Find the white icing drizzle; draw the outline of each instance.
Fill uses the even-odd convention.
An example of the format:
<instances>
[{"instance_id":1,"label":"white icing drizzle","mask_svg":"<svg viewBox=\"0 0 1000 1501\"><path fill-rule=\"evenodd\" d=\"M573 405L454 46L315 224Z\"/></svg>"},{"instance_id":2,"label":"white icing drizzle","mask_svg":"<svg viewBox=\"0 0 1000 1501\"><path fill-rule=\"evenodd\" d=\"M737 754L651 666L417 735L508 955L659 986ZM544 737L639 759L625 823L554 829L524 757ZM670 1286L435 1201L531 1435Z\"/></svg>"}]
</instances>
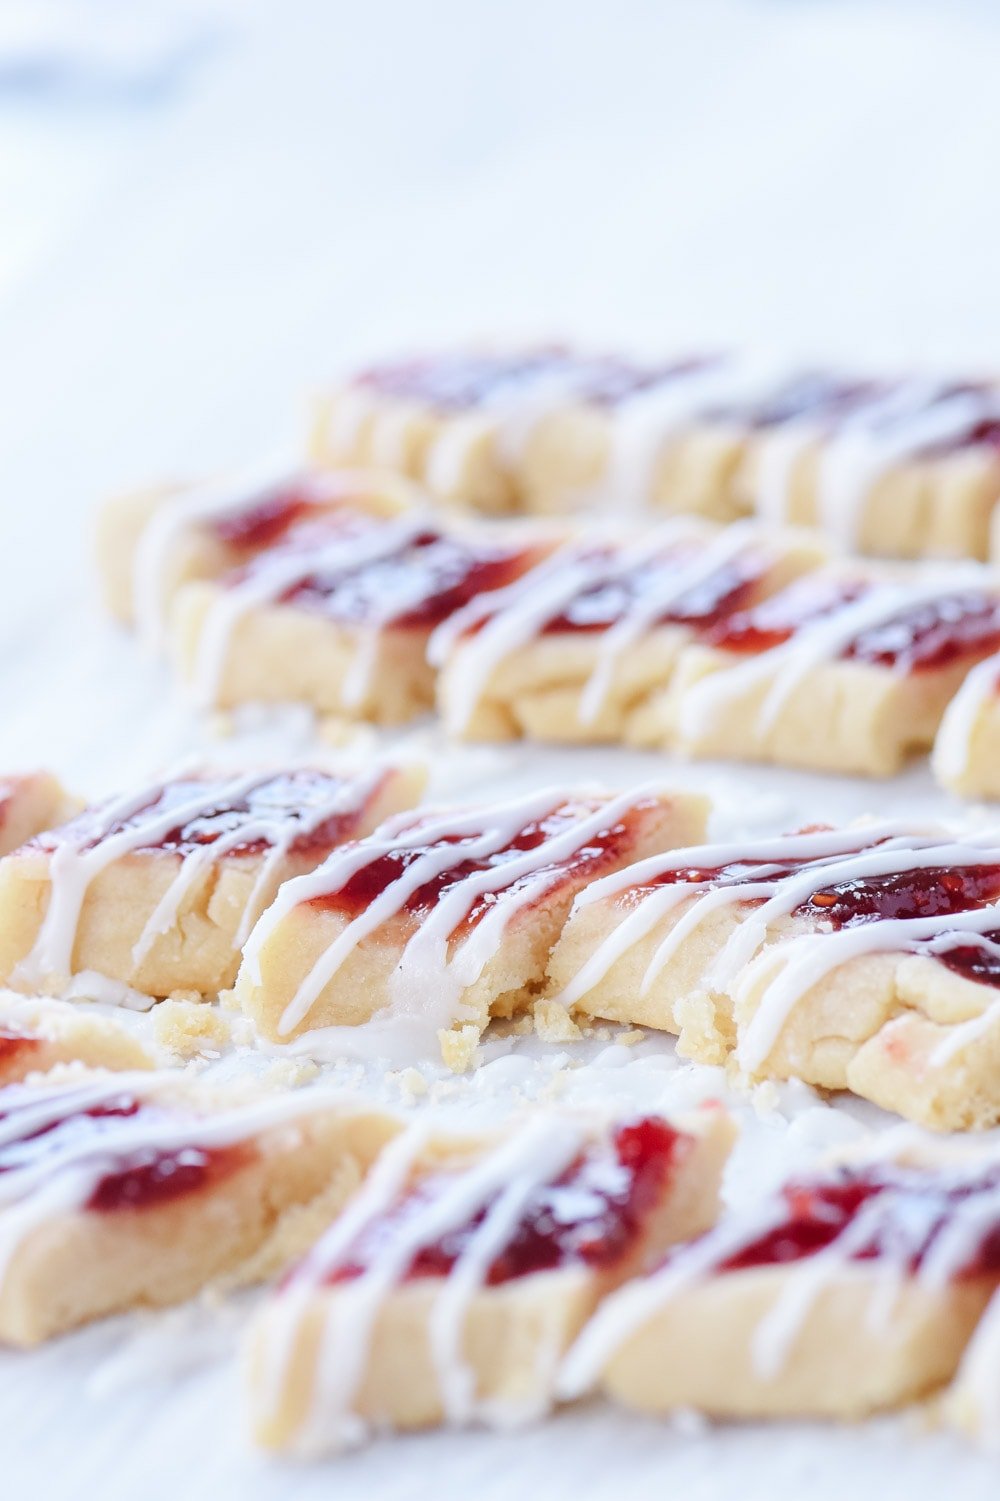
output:
<instances>
[{"instance_id":1,"label":"white icing drizzle","mask_svg":"<svg viewBox=\"0 0 1000 1501\"><path fill-rule=\"evenodd\" d=\"M968 673L957 693L948 705L939 728L932 756L932 767L938 779L946 785L960 780L969 769L973 735L987 706L995 700L1000 684L1000 653L979 663Z\"/></svg>"},{"instance_id":2,"label":"white icing drizzle","mask_svg":"<svg viewBox=\"0 0 1000 1501\"><path fill-rule=\"evenodd\" d=\"M683 880L648 892L598 946L558 998L565 1004L574 1005L608 974L614 963L650 932L661 919L680 904L693 902L689 915L671 931L644 974L640 992L644 994L682 940L719 905L759 900L785 890L792 878L780 862L808 862L807 871L795 872L797 901L825 885L863 872L855 862L877 841L884 857L899 848L914 850L918 843L939 843L945 831L897 821L882 821L852 828L776 836L771 839L692 846L652 856L591 883L575 898L574 911L616 897L677 871L696 870L714 871L739 864L753 865L757 880L732 880L722 886L711 878L703 882ZM750 948L752 952L763 940L766 924L758 924Z\"/></svg>"},{"instance_id":3,"label":"white icing drizzle","mask_svg":"<svg viewBox=\"0 0 1000 1501\"><path fill-rule=\"evenodd\" d=\"M329 1109L337 1098L320 1088L264 1097L244 1104L205 1108L195 1095L188 1102L174 1072L125 1071L104 1076L85 1076L56 1084L12 1085L3 1091L0 1125L0 1156L5 1170L0 1176L0 1278L29 1232L54 1214L82 1208L104 1176L126 1168L147 1152L176 1152L188 1147L212 1150L250 1139L269 1128L303 1119L317 1110ZM104 1118L97 1129L75 1129L73 1117L125 1097L156 1108L155 1113Z\"/></svg>"},{"instance_id":4,"label":"white icing drizzle","mask_svg":"<svg viewBox=\"0 0 1000 1501\"><path fill-rule=\"evenodd\" d=\"M174 830L186 826L205 814L230 808L273 779L275 773L256 771L221 779L209 777L201 784L193 777L188 795L174 804L161 805L162 795L170 783L156 783L112 802L82 822L78 831L60 830L48 861L49 903L32 950L18 966L15 977L22 982L67 981L73 974L73 955L80 916L89 886L99 873L136 850L156 844ZM307 806L308 793L303 793L303 807L292 810L265 808L183 857L176 875L147 922L132 954L137 969L158 937L170 928L193 882L207 865L249 840L264 840L271 846L264 855L241 920L237 943L241 943L265 888L293 842L334 815L363 807L386 770L378 767L368 778L329 779L330 789ZM120 820L127 826L111 833Z\"/></svg>"},{"instance_id":5,"label":"white icing drizzle","mask_svg":"<svg viewBox=\"0 0 1000 1501\"><path fill-rule=\"evenodd\" d=\"M611 449L604 476L584 499L592 506L608 503L638 513L651 502L657 467L665 443L718 408L761 396L773 379L774 371L770 361L728 358L680 372L621 403L611 415Z\"/></svg>"},{"instance_id":6,"label":"white icing drizzle","mask_svg":"<svg viewBox=\"0 0 1000 1501\"><path fill-rule=\"evenodd\" d=\"M262 470L227 482L204 486L168 499L156 509L139 537L133 561L132 584L133 609L140 639L151 649L162 648L168 600L166 596L167 569L180 541L191 528L251 508L262 501L274 488L294 485L304 479L285 463L272 463Z\"/></svg>"},{"instance_id":7,"label":"white icing drizzle","mask_svg":"<svg viewBox=\"0 0 1000 1501\"><path fill-rule=\"evenodd\" d=\"M815 1301L832 1282L847 1273L864 1279L869 1289L868 1318L872 1327L882 1327L903 1284L912 1277L931 1292L942 1290L973 1262L977 1250L1000 1221L1000 1187L987 1181L964 1197L951 1197L945 1224L926 1241L932 1225L920 1213L909 1216L895 1209L896 1188L891 1184L870 1199L827 1247L784 1268L784 1285L753 1333L751 1351L756 1376L766 1383L782 1374ZM624 1286L606 1300L582 1332L563 1365L557 1385L558 1395L572 1399L588 1391L614 1356L636 1331L672 1299L715 1275L740 1276L740 1271L720 1271L726 1262L788 1220L789 1207L778 1192L747 1209L728 1216L706 1234L672 1254L659 1271ZM977 1185L996 1158L981 1157L945 1166L925 1166L930 1194L945 1174L945 1186ZM857 1260L858 1253L874 1242L879 1254L873 1259ZM882 1160L886 1152L874 1152L871 1162ZM911 1271L912 1261L920 1258L916 1274Z\"/></svg>"},{"instance_id":8,"label":"white icing drizzle","mask_svg":"<svg viewBox=\"0 0 1000 1501\"><path fill-rule=\"evenodd\" d=\"M302 790L302 804L294 809L278 806L264 807L211 842L197 846L182 858L177 874L151 914L132 952L137 968L150 951L157 938L174 926L178 911L201 872L241 845L261 840L266 846L234 938L234 946L241 949L260 912L261 900L294 843L315 830L331 818L360 810L370 800L386 773L384 768L377 768L367 776L344 780L327 777L316 778L320 795L309 800L308 788ZM231 784L223 792L226 803L238 801L243 795L272 780L273 773L259 773L247 779L245 785Z\"/></svg>"},{"instance_id":9,"label":"white icing drizzle","mask_svg":"<svg viewBox=\"0 0 1000 1501\"><path fill-rule=\"evenodd\" d=\"M837 931L801 935L783 943L778 950L766 950L750 963L734 987L734 997L738 1006L744 997L752 994L759 979L763 979L763 987L756 999L756 1009L736 1048L737 1063L750 1074L760 1069L771 1052L795 1007L814 986L852 959L875 953L906 953L920 948L925 941L946 933L974 933L1000 929L1000 903L972 910L930 918L884 919ZM775 957L780 961L776 972L772 973Z\"/></svg>"},{"instance_id":10,"label":"white icing drizzle","mask_svg":"<svg viewBox=\"0 0 1000 1501\"><path fill-rule=\"evenodd\" d=\"M427 518L419 513L368 525L352 535L345 531L308 547L277 549L259 556L248 575L216 591L200 630L192 676L192 697L204 709L216 705L233 633L250 612L272 605L288 590L327 570L344 576L403 551L427 525ZM387 618L411 606L413 601L401 604L394 599L387 609ZM363 676L351 686L356 699L363 695L366 684ZM375 621L371 628L377 630L381 622Z\"/></svg>"},{"instance_id":11,"label":"white icing drizzle","mask_svg":"<svg viewBox=\"0 0 1000 1501\"><path fill-rule=\"evenodd\" d=\"M354 1444L364 1436L364 1424L351 1408L363 1377L377 1320L386 1300L403 1281L417 1253L487 1211L448 1274L438 1281L429 1324L431 1352L445 1414L450 1421L464 1423L475 1417L502 1416L476 1401L472 1377L464 1362L463 1337L469 1306L484 1285L491 1265L516 1230L533 1193L565 1172L585 1142L584 1128L570 1120L544 1116L531 1119L514 1134L457 1171L443 1164L444 1187L403 1222L327 1310L312 1384L310 1406L295 1443L303 1453ZM429 1136L427 1121L418 1122L385 1149L358 1195L298 1268L274 1302L266 1328L265 1379L259 1396L265 1413L273 1409L282 1390L298 1331L316 1292L346 1262L359 1235L389 1209L404 1190Z\"/></svg>"},{"instance_id":12,"label":"white icing drizzle","mask_svg":"<svg viewBox=\"0 0 1000 1501\"><path fill-rule=\"evenodd\" d=\"M855 410L836 430L820 450L817 498L820 522L825 530L847 548L857 545L863 508L877 480L896 464L915 458L929 448L961 439L977 422L998 414L1000 398L995 390L944 394L939 382L918 379L904 383L879 400Z\"/></svg>"},{"instance_id":13,"label":"white icing drizzle","mask_svg":"<svg viewBox=\"0 0 1000 1501\"><path fill-rule=\"evenodd\" d=\"M748 551L758 533L751 523L734 523L709 540L701 553L680 566L671 578L666 572L648 593L633 600L619 619L602 633L598 648L598 660L580 695L577 715L581 724L591 724L596 720L612 689L615 674L623 655L657 624L684 595L709 579L729 562Z\"/></svg>"},{"instance_id":14,"label":"white icing drizzle","mask_svg":"<svg viewBox=\"0 0 1000 1501\"><path fill-rule=\"evenodd\" d=\"M996 583L989 570L974 564L939 571L932 580L912 580L904 584L876 583L859 598L844 603L816 619L804 621L785 642L714 672L689 685L681 694L678 706L678 722L682 735L694 738L711 728L717 717L735 698L761 683L768 685L754 725L758 734L765 734L772 726L793 692L817 668L838 658L858 636L916 608L971 587L988 588Z\"/></svg>"},{"instance_id":15,"label":"white icing drizzle","mask_svg":"<svg viewBox=\"0 0 1000 1501\"><path fill-rule=\"evenodd\" d=\"M716 408L760 396L773 381L775 372L771 361L717 358L700 365L666 370L652 385L624 394L607 409L589 394L596 373L593 362L586 359L530 370L490 391L475 408L447 418L429 452L424 476L432 490L449 495L460 489L476 448L485 442L505 465L516 467L539 424L554 412L580 403L608 413L610 450L602 479L585 493L572 498L575 504L596 507L607 501L637 512L649 503L657 464L664 442Z\"/></svg>"},{"instance_id":16,"label":"white icing drizzle","mask_svg":"<svg viewBox=\"0 0 1000 1501\"><path fill-rule=\"evenodd\" d=\"M528 643L581 594L627 577L662 555L663 565L652 586L627 603L621 617L600 633L596 665L582 689L576 709L579 723L592 724L607 701L622 654L654 628L678 601L753 546L760 535L752 524L742 522L714 533L697 522L679 519L660 524L635 542L597 550L591 542L567 546L513 584L472 601L434 631L429 648L429 659L437 668L449 663L450 691L446 714L449 731L460 734L467 726L490 676L504 659ZM671 560L670 550L685 544L695 544L693 555Z\"/></svg>"},{"instance_id":17,"label":"white icing drizzle","mask_svg":"<svg viewBox=\"0 0 1000 1501\"><path fill-rule=\"evenodd\" d=\"M463 878L437 902L406 944L390 983L390 1005L362 1027L327 1028L367 1050L393 1044L392 1033L397 1030L409 1049L422 1035L424 1050L440 1030L460 1018L463 993L478 980L499 947L511 919L561 877L560 865L658 789L643 787L607 800L572 820L532 848ZM342 930L300 984L280 1020L279 1031L286 1036L304 1021L322 992L360 942L401 911L410 895L441 873L467 861L483 860L508 848L521 829L567 805L567 794L551 789L504 805L413 819L413 814L387 821L371 838L336 852L314 872L285 884L250 936L244 952L244 970L251 983L261 984L260 960L264 946L289 911L304 902L336 893L359 871L385 855L411 848L420 852L415 860ZM498 898L452 954L448 951L454 932L478 900L489 893Z\"/></svg>"}]
</instances>

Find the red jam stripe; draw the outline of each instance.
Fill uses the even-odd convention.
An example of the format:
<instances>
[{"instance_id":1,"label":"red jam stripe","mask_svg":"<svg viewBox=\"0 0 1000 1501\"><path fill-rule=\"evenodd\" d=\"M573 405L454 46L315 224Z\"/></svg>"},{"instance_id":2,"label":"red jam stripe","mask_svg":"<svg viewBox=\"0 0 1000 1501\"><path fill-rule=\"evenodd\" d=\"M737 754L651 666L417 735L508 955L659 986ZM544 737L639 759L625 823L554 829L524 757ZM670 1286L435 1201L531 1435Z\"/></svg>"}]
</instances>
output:
<instances>
[{"instance_id":1,"label":"red jam stripe","mask_svg":"<svg viewBox=\"0 0 1000 1501\"><path fill-rule=\"evenodd\" d=\"M209 525L219 541L237 551L253 552L273 545L284 537L296 523L315 512L309 496L294 488L281 488L271 492L252 504L229 515L211 519Z\"/></svg>"},{"instance_id":2,"label":"red jam stripe","mask_svg":"<svg viewBox=\"0 0 1000 1501\"><path fill-rule=\"evenodd\" d=\"M796 911L821 917L831 928L840 929L880 920L917 919L957 914L981 907L1000 899L1000 866L983 865L964 868L929 867L885 875L863 877L818 890Z\"/></svg>"},{"instance_id":3,"label":"red jam stripe","mask_svg":"<svg viewBox=\"0 0 1000 1501\"><path fill-rule=\"evenodd\" d=\"M429 913L450 890L477 873L500 867L573 826L580 814L579 806L565 806L527 824L501 849L479 859L462 859L461 843L472 836L448 835L426 845L406 846L374 857L338 889L309 899L310 906L341 912L353 919L361 914L413 864L433 850L452 843L456 846L456 863L419 887L405 900L400 910L414 916ZM523 884L538 882L550 870L564 881L584 870L594 879L613 860L617 860L632 838L636 822L652 803L640 801L622 819L590 838L586 844L552 867L540 866L501 890L504 896L517 892ZM491 908L502 893L490 892L475 901L453 934L456 938L471 929Z\"/></svg>"},{"instance_id":4,"label":"red jam stripe","mask_svg":"<svg viewBox=\"0 0 1000 1501\"><path fill-rule=\"evenodd\" d=\"M361 625L377 620L380 625L401 629L430 630L480 594L514 582L540 559L535 549L473 544L430 528L400 546L398 551L353 569L318 571L302 579L281 594L281 601L340 620ZM392 600L402 598L418 601L392 614ZM322 541L322 533L317 529L316 538Z\"/></svg>"},{"instance_id":5,"label":"red jam stripe","mask_svg":"<svg viewBox=\"0 0 1000 1501\"><path fill-rule=\"evenodd\" d=\"M542 628L542 634L596 631L605 630L628 614L639 601L654 595L656 590L670 584L673 572L696 558L700 548L694 544L679 546L661 557L650 559L627 574L601 581L583 590L561 611L548 620ZM685 625L706 631L749 603L767 565L764 556L749 551L742 556L732 559L674 601L659 617L656 623Z\"/></svg>"},{"instance_id":6,"label":"red jam stripe","mask_svg":"<svg viewBox=\"0 0 1000 1501\"><path fill-rule=\"evenodd\" d=\"M863 1210L873 1209L870 1234L851 1248L848 1259L859 1261L902 1257L906 1271L916 1272L962 1205L981 1194L996 1194L1000 1186L1000 1167L986 1168L975 1178L889 1165L843 1170L826 1180L791 1182L781 1191L788 1215L779 1225L750 1240L718 1266L723 1273L801 1261L831 1247L855 1222ZM956 1279L1000 1275L1000 1211L995 1218L984 1223L956 1273Z\"/></svg>"},{"instance_id":7,"label":"red jam stripe","mask_svg":"<svg viewBox=\"0 0 1000 1501\"><path fill-rule=\"evenodd\" d=\"M136 851L155 850L183 856L201 846L209 845L247 822L262 820L292 820L306 816L318 797L335 792L341 779L313 769L304 768L279 772L264 778L239 799L226 798L227 779L181 778L164 785L142 808L105 829L101 823L101 805L86 810L60 829L37 836L34 846L52 851L64 840L82 840L86 849L89 828L100 828L101 840L128 829L140 829L145 822L189 801L205 789L205 811L172 829L157 842L136 845ZM294 840L289 849L296 854L313 854L354 835L364 811L363 807L339 812ZM265 839L252 838L227 850L227 855L255 855L267 847Z\"/></svg>"},{"instance_id":8,"label":"red jam stripe","mask_svg":"<svg viewBox=\"0 0 1000 1501\"><path fill-rule=\"evenodd\" d=\"M617 1128L608 1144L583 1152L555 1182L537 1188L511 1238L485 1274L485 1285L497 1286L528 1275L580 1264L599 1270L616 1267L633 1252L678 1163L683 1148L690 1140L656 1117L646 1117ZM328 1275L331 1282L347 1281L361 1275L399 1231L453 1180L441 1174L426 1178L362 1234L344 1262ZM405 1275L406 1280L448 1276L492 1206L488 1203L466 1222L415 1255Z\"/></svg>"},{"instance_id":9,"label":"red jam stripe","mask_svg":"<svg viewBox=\"0 0 1000 1501\"><path fill-rule=\"evenodd\" d=\"M97 1212L150 1208L204 1189L251 1161L256 1149L247 1141L221 1147L204 1148L193 1144L175 1148L136 1150L96 1178L83 1208ZM120 1154L116 1149L116 1123L141 1120L167 1125L184 1117L160 1106L148 1104L126 1091L97 1104L74 1110L70 1099L63 1114L51 1113L44 1124L28 1130L0 1148L0 1174L50 1161L57 1172L61 1149L91 1147L95 1159L113 1162ZM45 1092L11 1086L0 1098L0 1122L16 1121L18 1111L46 1104Z\"/></svg>"}]
</instances>

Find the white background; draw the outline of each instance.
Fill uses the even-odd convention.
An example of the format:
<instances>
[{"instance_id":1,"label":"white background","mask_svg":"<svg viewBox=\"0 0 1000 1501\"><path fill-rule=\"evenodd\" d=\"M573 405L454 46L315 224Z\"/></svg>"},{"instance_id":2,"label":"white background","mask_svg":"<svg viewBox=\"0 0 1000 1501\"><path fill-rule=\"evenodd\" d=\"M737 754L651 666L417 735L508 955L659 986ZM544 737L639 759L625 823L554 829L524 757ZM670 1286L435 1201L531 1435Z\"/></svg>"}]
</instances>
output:
<instances>
[{"instance_id":1,"label":"white background","mask_svg":"<svg viewBox=\"0 0 1000 1501\"><path fill-rule=\"evenodd\" d=\"M0 2L0 766L46 762L89 791L150 768L174 751L164 681L97 620L89 572L89 515L105 490L251 457L303 431L303 394L355 359L477 336L576 336L665 348L753 342L881 361L995 369L1000 362L1000 7L985 3L603 0L254 0L208 3ZM44 1478L52 1497L280 1496L473 1497L679 1494L689 1501L764 1493L773 1497L995 1495L996 1471L949 1444L874 1430L856 1438L779 1428L683 1440L655 1426L581 1413L519 1439L440 1437L372 1450L331 1473L263 1468L242 1449L226 1375L176 1396L166 1387L93 1408L81 1385L107 1330L0 1368L4 1498L32 1495Z\"/></svg>"}]
</instances>

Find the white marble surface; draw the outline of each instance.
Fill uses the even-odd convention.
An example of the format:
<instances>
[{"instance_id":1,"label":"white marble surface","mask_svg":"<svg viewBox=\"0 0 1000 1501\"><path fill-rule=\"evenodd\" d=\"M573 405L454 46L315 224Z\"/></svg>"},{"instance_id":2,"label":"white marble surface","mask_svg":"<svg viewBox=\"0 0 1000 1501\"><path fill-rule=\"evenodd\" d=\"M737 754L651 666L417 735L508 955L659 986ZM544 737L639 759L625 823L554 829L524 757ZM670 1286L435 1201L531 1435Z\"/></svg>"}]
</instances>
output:
<instances>
[{"instance_id":1,"label":"white marble surface","mask_svg":"<svg viewBox=\"0 0 1000 1501\"><path fill-rule=\"evenodd\" d=\"M1000 198L995 189L1000 12L988 3L604 0L298 1L245 4L186 5L201 42L126 86L94 83L84 28L76 27L75 81L28 86L10 63L10 28L0 27L0 510L4 533L0 633L0 766L46 761L86 790L102 790L173 757L196 730L169 700L165 681L97 619L88 569L89 519L96 496L112 487L237 459L301 431L301 394L342 364L367 354L475 335L574 333L654 345L751 342L879 359L995 367L1000 340ZM93 1392L87 1374L135 1331L117 1323L26 1358L0 1357L5 1496L126 1499L313 1496L438 1497L682 1495L689 1501L866 1497L996 1496L996 1467L904 1422L847 1432L793 1425L684 1434L591 1407L516 1438L447 1435L377 1446L334 1467L284 1468L253 1457L239 1428L228 1324L216 1330L205 1369L164 1378L155 1358L147 1376ZM690 773L764 821L863 810L873 795L860 785L719 769ZM617 779L638 773L641 761L549 754L540 772L522 755L513 766L520 778L602 767ZM878 794L878 806L938 803L918 770Z\"/></svg>"}]
</instances>

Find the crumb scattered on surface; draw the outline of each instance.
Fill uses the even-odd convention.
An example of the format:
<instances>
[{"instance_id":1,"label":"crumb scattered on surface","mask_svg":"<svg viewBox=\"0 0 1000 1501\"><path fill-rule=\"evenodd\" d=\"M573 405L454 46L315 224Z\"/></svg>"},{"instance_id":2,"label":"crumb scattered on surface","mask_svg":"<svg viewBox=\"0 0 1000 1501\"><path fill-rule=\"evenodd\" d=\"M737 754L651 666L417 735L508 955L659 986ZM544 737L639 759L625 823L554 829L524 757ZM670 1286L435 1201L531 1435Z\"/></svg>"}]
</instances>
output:
<instances>
[{"instance_id":1,"label":"crumb scattered on surface","mask_svg":"<svg viewBox=\"0 0 1000 1501\"><path fill-rule=\"evenodd\" d=\"M203 1003L173 998L162 1002L153 1010L151 1026L157 1044L185 1059L212 1051L218 1056L218 1051L226 1046L230 1038L230 1029L227 1021L216 1008Z\"/></svg>"},{"instance_id":2,"label":"crumb scattered on surface","mask_svg":"<svg viewBox=\"0 0 1000 1501\"><path fill-rule=\"evenodd\" d=\"M428 1091L428 1083L423 1074L415 1067L410 1067L400 1071L396 1078L403 1096L412 1100L426 1095Z\"/></svg>"},{"instance_id":3,"label":"crumb scattered on surface","mask_svg":"<svg viewBox=\"0 0 1000 1501\"><path fill-rule=\"evenodd\" d=\"M627 1047L632 1047L637 1045L645 1040L646 1034L644 1030L640 1028L634 1028L621 1032L615 1039L616 1042Z\"/></svg>"},{"instance_id":4,"label":"crumb scattered on surface","mask_svg":"<svg viewBox=\"0 0 1000 1501\"><path fill-rule=\"evenodd\" d=\"M469 1071L475 1063L480 1039L480 1029L473 1024L467 1024L461 1027L439 1032L439 1036L442 1058L446 1066L455 1073L464 1073Z\"/></svg>"},{"instance_id":5,"label":"crumb scattered on surface","mask_svg":"<svg viewBox=\"0 0 1000 1501\"><path fill-rule=\"evenodd\" d=\"M542 999L535 1004L533 1015L535 1032L544 1042L562 1043L580 1040L582 1035L580 1029L565 1006L553 999Z\"/></svg>"}]
</instances>

